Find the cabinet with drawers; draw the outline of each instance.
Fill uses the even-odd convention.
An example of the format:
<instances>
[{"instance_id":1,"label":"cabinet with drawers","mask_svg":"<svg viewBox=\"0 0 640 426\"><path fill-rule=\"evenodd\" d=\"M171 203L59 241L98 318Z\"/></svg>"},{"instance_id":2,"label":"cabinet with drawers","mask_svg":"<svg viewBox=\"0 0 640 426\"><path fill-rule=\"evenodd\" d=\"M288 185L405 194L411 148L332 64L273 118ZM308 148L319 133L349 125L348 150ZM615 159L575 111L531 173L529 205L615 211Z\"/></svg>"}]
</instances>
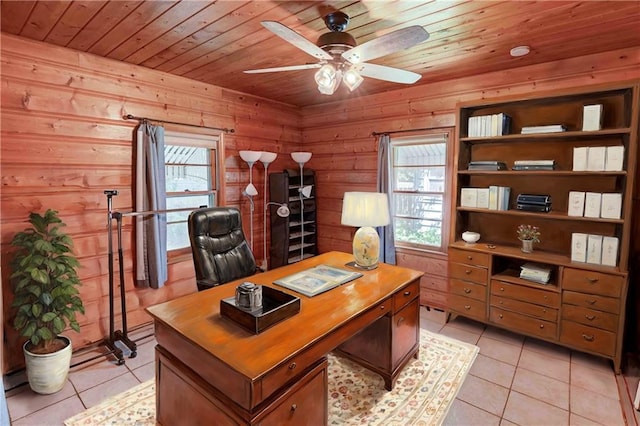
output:
<instances>
[{"instance_id":1,"label":"cabinet with drawers","mask_svg":"<svg viewBox=\"0 0 640 426\"><path fill-rule=\"evenodd\" d=\"M634 85L600 86L584 90L466 103L458 106L457 136L455 154L449 253L448 284L445 296L448 311L517 332L611 359L616 372L620 371L628 279L632 202L637 156L637 141L639 130L640 86ZM619 218L568 214L570 192L620 194L622 201ZM617 241L617 251L607 251L607 266L598 263L597 245L589 243L586 250L595 255L578 262L574 238L581 234ZM578 163L579 153L603 152L623 152L621 166L597 168L588 158L585 169ZM522 252L516 231L523 224L539 227L542 242L535 244L533 253ZM520 268L527 263L541 264L551 270L551 278L545 283L520 278ZM546 195L551 201L551 211L539 212L517 203L518 194ZM583 130L583 112L585 105L601 104L601 123L599 130ZM508 187L511 193L499 207L479 201L486 190L491 203L491 187ZM520 160L553 160L553 166L545 169L514 167ZM464 230L481 233L481 239L475 244L465 243L461 237ZM536 126L561 125L563 131L531 133ZM506 117L510 125L496 126L493 117ZM501 162L506 165L489 170L491 162ZM483 120L492 125L477 128ZM478 198L469 197L475 190Z\"/></svg>"}]
</instances>

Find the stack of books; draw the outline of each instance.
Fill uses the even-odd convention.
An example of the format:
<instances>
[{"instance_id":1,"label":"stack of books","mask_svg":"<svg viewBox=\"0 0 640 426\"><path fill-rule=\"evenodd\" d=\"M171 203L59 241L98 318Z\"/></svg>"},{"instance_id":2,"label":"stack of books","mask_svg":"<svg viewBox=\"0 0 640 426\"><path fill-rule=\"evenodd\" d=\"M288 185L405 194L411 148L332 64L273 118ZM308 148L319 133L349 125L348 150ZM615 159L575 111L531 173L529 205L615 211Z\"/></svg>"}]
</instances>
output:
<instances>
[{"instance_id":1,"label":"stack of books","mask_svg":"<svg viewBox=\"0 0 640 426\"><path fill-rule=\"evenodd\" d=\"M532 126L526 126L521 128L521 134L549 133L558 132L564 132L568 129L563 125L558 124L554 125Z\"/></svg>"},{"instance_id":2,"label":"stack of books","mask_svg":"<svg viewBox=\"0 0 640 426\"><path fill-rule=\"evenodd\" d=\"M504 113L497 114L468 117L468 137L488 137L506 135L510 133L510 129L511 117Z\"/></svg>"},{"instance_id":3,"label":"stack of books","mask_svg":"<svg viewBox=\"0 0 640 426\"><path fill-rule=\"evenodd\" d=\"M555 170L556 163L555 160L514 160L513 170L523 171L530 170Z\"/></svg>"},{"instance_id":4,"label":"stack of books","mask_svg":"<svg viewBox=\"0 0 640 426\"><path fill-rule=\"evenodd\" d=\"M536 282L544 284L548 284L550 280L552 271L550 267L546 265L536 263L528 262L521 266L520 278L527 280Z\"/></svg>"},{"instance_id":5,"label":"stack of books","mask_svg":"<svg viewBox=\"0 0 640 426\"><path fill-rule=\"evenodd\" d=\"M506 170L507 168L506 163L498 161L471 161L468 165L468 170Z\"/></svg>"}]
</instances>

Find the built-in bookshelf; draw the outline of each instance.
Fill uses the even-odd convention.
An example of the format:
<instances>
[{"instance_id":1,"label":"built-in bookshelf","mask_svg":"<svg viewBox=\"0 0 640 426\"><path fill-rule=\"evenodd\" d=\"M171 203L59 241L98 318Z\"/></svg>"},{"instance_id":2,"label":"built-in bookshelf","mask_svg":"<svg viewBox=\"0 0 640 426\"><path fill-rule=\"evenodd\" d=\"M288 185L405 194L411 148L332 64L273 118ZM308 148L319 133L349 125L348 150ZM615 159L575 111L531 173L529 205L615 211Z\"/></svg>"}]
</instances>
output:
<instances>
[{"instance_id":1,"label":"built-in bookshelf","mask_svg":"<svg viewBox=\"0 0 640 426\"><path fill-rule=\"evenodd\" d=\"M466 103L458 106L458 132L452 209L455 213L450 231L448 308L451 312L611 359L617 372L620 367L627 290L633 182L636 173L639 103L638 85L628 85L552 94L544 96ZM510 194L504 208L473 207L473 189L483 196L487 188L507 187ZM535 244L533 253L522 253L516 231L520 224L536 226L541 231L540 243ZM530 261L550 269L551 278L547 284L520 279L518 272ZM541 199L550 200L551 211L530 211L518 201L518 195L542 195ZM583 192L590 203L598 199L607 203L622 201L621 205L603 205L602 214L594 214L592 204L587 215L577 213ZM478 131L474 127L486 117L500 117L493 131ZM480 242L468 245L460 237L465 230L481 233ZM474 164L505 163L506 170L479 170ZM537 164L546 164L543 170L514 170L514 164ZM590 151L593 156L588 167L581 157ZM580 246L583 235L590 246ZM577 261L582 253L585 249L585 261ZM611 165L605 165L609 150ZM469 136L480 134L497 136Z\"/></svg>"}]
</instances>

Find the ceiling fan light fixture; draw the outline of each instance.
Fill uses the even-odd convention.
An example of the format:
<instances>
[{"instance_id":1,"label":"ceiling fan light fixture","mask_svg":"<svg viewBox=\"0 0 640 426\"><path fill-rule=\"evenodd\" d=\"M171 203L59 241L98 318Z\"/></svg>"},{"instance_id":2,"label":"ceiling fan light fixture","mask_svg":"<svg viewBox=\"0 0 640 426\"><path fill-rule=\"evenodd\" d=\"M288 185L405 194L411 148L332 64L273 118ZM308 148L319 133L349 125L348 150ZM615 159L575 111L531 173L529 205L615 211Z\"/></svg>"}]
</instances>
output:
<instances>
[{"instance_id":1,"label":"ceiling fan light fixture","mask_svg":"<svg viewBox=\"0 0 640 426\"><path fill-rule=\"evenodd\" d=\"M344 84L348 87L351 92L358 88L360 84L365 80L355 69L352 68L344 73L343 80Z\"/></svg>"},{"instance_id":2,"label":"ceiling fan light fixture","mask_svg":"<svg viewBox=\"0 0 640 426\"><path fill-rule=\"evenodd\" d=\"M316 72L315 76L315 80L318 85L318 90L323 94L328 95L332 95L340 84L341 72L335 68L332 64L325 64Z\"/></svg>"}]
</instances>

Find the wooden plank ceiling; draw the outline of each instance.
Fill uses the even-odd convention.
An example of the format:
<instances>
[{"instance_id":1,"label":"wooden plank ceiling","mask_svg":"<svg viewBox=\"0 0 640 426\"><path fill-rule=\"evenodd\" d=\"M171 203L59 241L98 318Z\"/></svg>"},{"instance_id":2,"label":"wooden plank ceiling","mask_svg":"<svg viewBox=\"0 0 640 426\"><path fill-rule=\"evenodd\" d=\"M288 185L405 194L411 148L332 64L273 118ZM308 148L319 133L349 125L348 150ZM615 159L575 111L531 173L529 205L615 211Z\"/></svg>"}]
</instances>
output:
<instances>
[{"instance_id":1,"label":"wooden plank ceiling","mask_svg":"<svg viewBox=\"0 0 640 426\"><path fill-rule=\"evenodd\" d=\"M416 85L483 73L628 47L640 47L640 1L414 1L390 1L376 0L320 2L306 1L194 1L154 1L1 1L1 31L170 73L298 106L307 106L398 89L404 85L369 78L351 94L343 84L333 96L321 95L314 84L314 69L263 74L244 74L242 70L316 63L314 58L274 35L259 23L264 20L280 21L313 42L327 30L322 17L333 10L341 10L351 17L347 31L361 44L388 32L411 25L422 25L430 34L429 40L407 50L375 59L371 63L405 69L423 75ZM532 47L529 56L510 58L509 50L519 44Z\"/></svg>"}]
</instances>

